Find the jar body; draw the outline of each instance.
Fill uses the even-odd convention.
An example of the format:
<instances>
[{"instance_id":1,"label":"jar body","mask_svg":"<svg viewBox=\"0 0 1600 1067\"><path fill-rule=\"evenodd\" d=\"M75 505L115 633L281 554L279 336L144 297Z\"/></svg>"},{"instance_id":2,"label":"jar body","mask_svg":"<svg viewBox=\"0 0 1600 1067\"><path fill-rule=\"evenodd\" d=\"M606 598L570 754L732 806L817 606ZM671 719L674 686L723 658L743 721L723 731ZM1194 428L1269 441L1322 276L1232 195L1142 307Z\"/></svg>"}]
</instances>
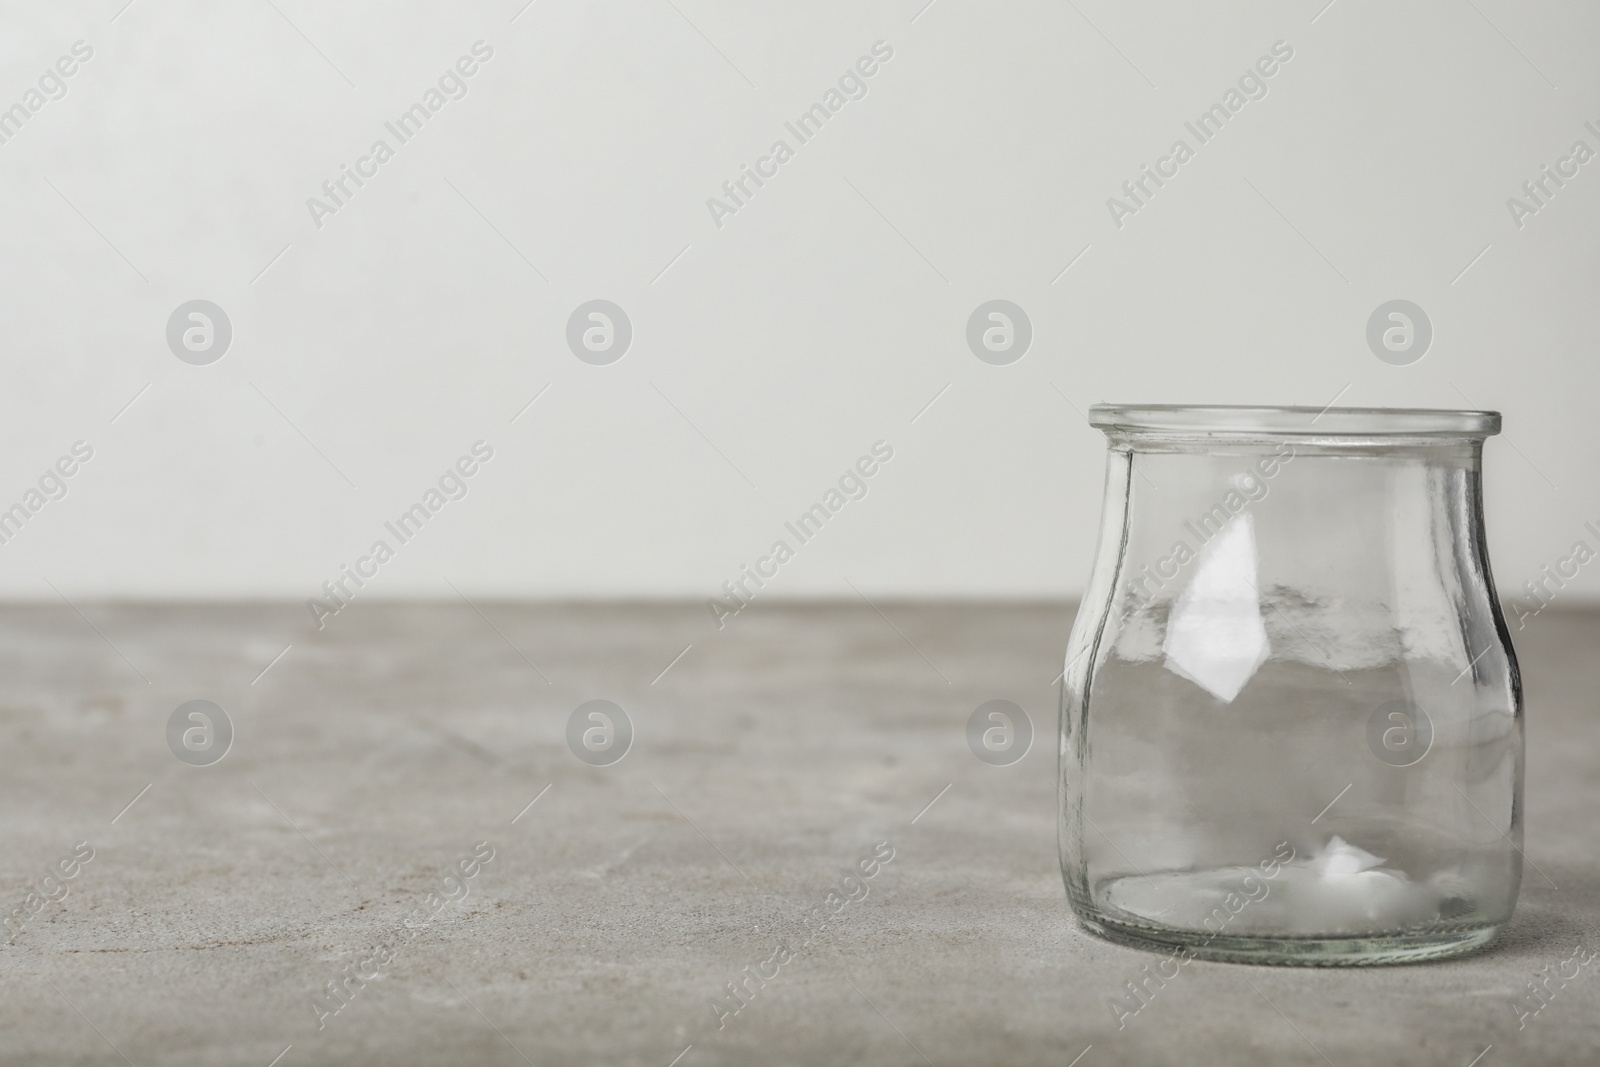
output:
<instances>
[{"instance_id":1,"label":"jar body","mask_svg":"<svg viewBox=\"0 0 1600 1067\"><path fill-rule=\"evenodd\" d=\"M1061 857L1069 900L1086 927L1113 940L1203 957L1273 963L1360 964L1446 956L1486 944L1510 918L1521 880L1522 729L1520 679L1487 564L1480 503L1481 435L1321 434L1286 432L1278 420L1271 432L1154 433L1111 426L1104 519L1095 568L1069 642L1061 718Z\"/></svg>"}]
</instances>

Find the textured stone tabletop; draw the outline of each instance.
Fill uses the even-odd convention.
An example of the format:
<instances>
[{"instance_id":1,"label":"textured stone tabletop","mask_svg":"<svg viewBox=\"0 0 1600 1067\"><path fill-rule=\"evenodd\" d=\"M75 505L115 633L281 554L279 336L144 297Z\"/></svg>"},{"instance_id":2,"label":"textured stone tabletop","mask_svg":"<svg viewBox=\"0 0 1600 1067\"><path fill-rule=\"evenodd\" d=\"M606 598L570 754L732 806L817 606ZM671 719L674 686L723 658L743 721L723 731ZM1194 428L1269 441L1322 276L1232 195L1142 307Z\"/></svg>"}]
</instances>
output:
<instances>
[{"instance_id":1,"label":"textured stone tabletop","mask_svg":"<svg viewBox=\"0 0 1600 1067\"><path fill-rule=\"evenodd\" d=\"M864 604L754 607L716 631L702 605L533 606L356 604L316 633L300 606L54 606L0 610L1 887L10 942L0 947L0 1064L601 1064L696 1067L718 1064L1244 1064L1573 1065L1600 1062L1600 965L1586 967L1519 1030L1515 1008L1535 973L1600 946L1600 715L1600 615L1545 612L1516 635L1528 696L1527 872L1514 924L1500 943L1474 958L1396 968L1307 970L1192 963L1120 1029L1107 1001L1153 957L1091 939L1070 918L1058 870L1054 810L1055 690L1071 606ZM966 747L967 716L996 697L1020 703L1037 732L1030 754L1010 767L984 765ZM632 749L608 767L581 763L566 741L572 711L593 698L614 701L632 720ZM220 706L234 733L224 759L187 766L168 746L173 709L198 698ZM745 1006L731 1014L727 983L745 980Z\"/></svg>"}]
</instances>

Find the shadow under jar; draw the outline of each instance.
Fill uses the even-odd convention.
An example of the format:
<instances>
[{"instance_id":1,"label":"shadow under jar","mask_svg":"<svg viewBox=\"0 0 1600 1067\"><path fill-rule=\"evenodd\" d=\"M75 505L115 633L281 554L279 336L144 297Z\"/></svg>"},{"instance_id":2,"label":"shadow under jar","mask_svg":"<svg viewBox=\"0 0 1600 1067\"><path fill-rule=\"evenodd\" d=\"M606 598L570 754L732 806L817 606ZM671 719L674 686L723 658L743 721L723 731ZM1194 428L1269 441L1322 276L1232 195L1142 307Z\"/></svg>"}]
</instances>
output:
<instances>
[{"instance_id":1,"label":"shadow under jar","mask_svg":"<svg viewBox=\"0 0 1600 1067\"><path fill-rule=\"evenodd\" d=\"M1089 416L1109 441L1103 520L1095 568L1070 637L1063 689L1059 770L1062 869L1071 905L1085 927L1113 941L1197 957L1262 963L1355 965L1426 959L1466 952L1489 942L1511 917L1521 878L1522 701L1518 669L1490 576L1480 500L1481 444L1501 426L1497 412L1099 405Z\"/></svg>"}]
</instances>

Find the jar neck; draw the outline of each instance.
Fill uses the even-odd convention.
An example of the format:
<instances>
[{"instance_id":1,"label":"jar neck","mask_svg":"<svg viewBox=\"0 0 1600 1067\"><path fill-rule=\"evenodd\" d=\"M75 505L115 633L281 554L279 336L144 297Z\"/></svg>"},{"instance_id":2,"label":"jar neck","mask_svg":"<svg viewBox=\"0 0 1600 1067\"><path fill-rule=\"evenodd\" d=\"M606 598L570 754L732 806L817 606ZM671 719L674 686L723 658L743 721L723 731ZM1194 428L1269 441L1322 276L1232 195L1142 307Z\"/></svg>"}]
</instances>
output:
<instances>
[{"instance_id":1,"label":"jar neck","mask_svg":"<svg viewBox=\"0 0 1600 1067\"><path fill-rule=\"evenodd\" d=\"M1274 645L1311 660L1326 655L1352 665L1391 655L1387 642L1407 642L1446 663L1460 650L1439 645L1466 605L1487 619L1497 612L1483 539L1480 486L1481 439L1357 447L1280 438L1159 448L1112 447L1109 457L1104 548L1093 586L1128 639L1156 656L1166 621L1188 601L1223 595L1254 604L1267 630L1283 628ZM1323 634L1318 620L1333 606L1366 622L1351 634Z\"/></svg>"},{"instance_id":2,"label":"jar neck","mask_svg":"<svg viewBox=\"0 0 1600 1067\"><path fill-rule=\"evenodd\" d=\"M1398 435L1359 437L1344 435L1247 435L1228 433L1194 434L1157 434L1149 432L1106 430L1108 448L1114 452L1156 455L1192 455L1197 457L1256 456L1278 454L1392 458L1425 463L1433 460L1450 465L1481 464L1483 435L1444 436Z\"/></svg>"}]
</instances>

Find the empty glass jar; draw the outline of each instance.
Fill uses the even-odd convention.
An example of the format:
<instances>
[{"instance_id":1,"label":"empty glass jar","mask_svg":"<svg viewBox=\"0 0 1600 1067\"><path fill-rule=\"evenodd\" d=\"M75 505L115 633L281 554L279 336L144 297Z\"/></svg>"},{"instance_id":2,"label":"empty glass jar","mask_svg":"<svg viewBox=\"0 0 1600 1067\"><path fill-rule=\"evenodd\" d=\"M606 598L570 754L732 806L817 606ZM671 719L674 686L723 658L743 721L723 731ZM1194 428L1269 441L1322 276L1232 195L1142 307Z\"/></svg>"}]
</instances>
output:
<instances>
[{"instance_id":1,"label":"empty glass jar","mask_svg":"<svg viewBox=\"0 0 1600 1067\"><path fill-rule=\"evenodd\" d=\"M1498 413L1465 411L1100 405L1089 419L1109 437L1108 465L1099 554L1069 642L1060 723L1061 864L1072 908L1089 929L1112 940L1187 956L1268 963L1367 964L1453 955L1487 943L1511 917L1521 877L1522 720L1519 673L1489 573L1480 500L1481 443L1500 428Z\"/></svg>"}]
</instances>

